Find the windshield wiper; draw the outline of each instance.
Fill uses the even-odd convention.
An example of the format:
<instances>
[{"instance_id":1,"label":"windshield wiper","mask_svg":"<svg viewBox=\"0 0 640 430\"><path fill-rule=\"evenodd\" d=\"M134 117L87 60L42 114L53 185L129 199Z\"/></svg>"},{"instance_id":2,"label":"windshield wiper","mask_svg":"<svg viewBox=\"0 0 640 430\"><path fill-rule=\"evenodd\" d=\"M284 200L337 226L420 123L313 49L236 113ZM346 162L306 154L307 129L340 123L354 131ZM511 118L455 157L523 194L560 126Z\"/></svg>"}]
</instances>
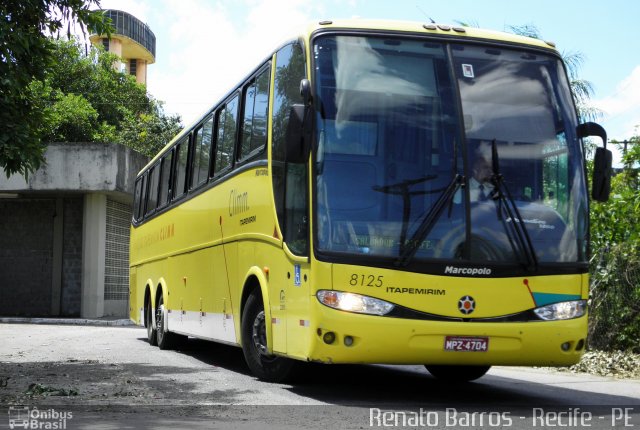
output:
<instances>
[{"instance_id":1,"label":"windshield wiper","mask_svg":"<svg viewBox=\"0 0 640 430\"><path fill-rule=\"evenodd\" d=\"M400 242L400 254L395 263L396 266L404 266L408 265L422 243L435 225L441 213L460 187L463 181L463 177L457 173L450 183L423 219L415 232L407 242L406 238L406 234L408 227L408 214L403 223L403 227ZM405 202L405 214L407 207Z\"/></svg>"},{"instance_id":2,"label":"windshield wiper","mask_svg":"<svg viewBox=\"0 0 640 430\"><path fill-rule=\"evenodd\" d=\"M513 198L510 193L499 168L499 159L497 151L496 139L492 140L492 175L490 180L494 188L490 194L491 198L498 201L498 220L502 219L502 211L504 210L513 227L520 250L521 249L525 259L528 270L537 270L538 263L534 247L522 217Z\"/></svg>"},{"instance_id":3,"label":"windshield wiper","mask_svg":"<svg viewBox=\"0 0 640 430\"><path fill-rule=\"evenodd\" d=\"M386 194L401 195L403 199L403 221L400 238L400 242L402 245L405 241L409 223L411 211L411 197L415 195L421 195L440 191L442 190L428 191L415 191L413 192L409 191L409 187L413 185L431 180L436 179L438 175L427 175L416 179L406 180L399 183L389 185L377 186L372 187L374 191L386 193Z\"/></svg>"}]
</instances>

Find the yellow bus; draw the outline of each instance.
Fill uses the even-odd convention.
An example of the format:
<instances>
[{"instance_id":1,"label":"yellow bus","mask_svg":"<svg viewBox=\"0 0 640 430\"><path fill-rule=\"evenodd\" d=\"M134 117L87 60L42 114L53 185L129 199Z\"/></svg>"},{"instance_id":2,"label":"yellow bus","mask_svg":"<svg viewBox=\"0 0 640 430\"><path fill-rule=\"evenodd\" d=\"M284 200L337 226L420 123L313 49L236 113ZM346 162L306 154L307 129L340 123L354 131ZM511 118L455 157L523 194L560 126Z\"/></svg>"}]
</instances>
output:
<instances>
[{"instance_id":1,"label":"yellow bus","mask_svg":"<svg viewBox=\"0 0 640 430\"><path fill-rule=\"evenodd\" d=\"M491 365L567 366L577 362L585 350L587 328L589 213L583 138L597 135L606 143L606 132L594 122L580 125L564 66L553 44L508 34L452 26L404 22L351 20L320 22L276 50L193 125L184 129L140 173L136 181L130 250L130 318L146 328L150 344L166 349L182 336L195 337L242 347L249 369L262 380L279 381L289 376L300 362L422 364L437 378L471 381L485 374ZM610 152L598 147L592 198L607 199Z\"/></svg>"}]
</instances>

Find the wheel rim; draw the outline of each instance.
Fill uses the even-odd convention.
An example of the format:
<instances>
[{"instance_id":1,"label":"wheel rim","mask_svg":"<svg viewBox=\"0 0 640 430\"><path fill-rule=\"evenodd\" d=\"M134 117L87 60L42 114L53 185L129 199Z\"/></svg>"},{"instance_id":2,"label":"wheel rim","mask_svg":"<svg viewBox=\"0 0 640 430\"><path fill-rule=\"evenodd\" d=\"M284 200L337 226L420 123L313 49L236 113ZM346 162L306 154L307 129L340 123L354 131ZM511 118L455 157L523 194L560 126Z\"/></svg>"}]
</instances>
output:
<instances>
[{"instance_id":1,"label":"wheel rim","mask_svg":"<svg viewBox=\"0 0 640 430\"><path fill-rule=\"evenodd\" d=\"M162 300L161 300L158 305L157 309L156 310L156 326L157 338L161 338L163 334L163 310L164 308Z\"/></svg>"},{"instance_id":2,"label":"wheel rim","mask_svg":"<svg viewBox=\"0 0 640 430\"><path fill-rule=\"evenodd\" d=\"M264 311L260 311L257 315L253 323L252 330L252 338L254 346L261 356L268 356L267 349L265 317Z\"/></svg>"},{"instance_id":3,"label":"wheel rim","mask_svg":"<svg viewBox=\"0 0 640 430\"><path fill-rule=\"evenodd\" d=\"M155 329L153 325L153 321L152 314L153 311L150 305L150 304L147 305L146 320L147 331L149 338Z\"/></svg>"}]
</instances>

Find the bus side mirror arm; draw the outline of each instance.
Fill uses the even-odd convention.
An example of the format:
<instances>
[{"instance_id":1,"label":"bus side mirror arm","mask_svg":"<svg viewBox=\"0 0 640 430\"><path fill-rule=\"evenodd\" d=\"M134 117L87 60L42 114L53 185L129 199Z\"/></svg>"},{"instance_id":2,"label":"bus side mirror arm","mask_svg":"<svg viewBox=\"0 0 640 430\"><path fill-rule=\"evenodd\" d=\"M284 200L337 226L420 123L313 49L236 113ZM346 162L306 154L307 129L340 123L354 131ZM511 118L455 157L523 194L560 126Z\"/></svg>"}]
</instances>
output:
<instances>
[{"instance_id":1,"label":"bus side mirror arm","mask_svg":"<svg viewBox=\"0 0 640 430\"><path fill-rule=\"evenodd\" d=\"M290 109L288 122L286 132L286 146L285 161L293 163L302 163L307 162L311 146L312 132L312 124L310 84L307 79L302 79L300 86L300 91L304 104L293 104Z\"/></svg>"},{"instance_id":2,"label":"bus side mirror arm","mask_svg":"<svg viewBox=\"0 0 640 430\"><path fill-rule=\"evenodd\" d=\"M605 202L609 199L611 185L612 167L612 154L610 150L606 149L607 139L607 134L603 127L598 124L591 122L580 124L577 128L577 134L579 138L584 138L590 136L596 136L601 138L603 142L603 147L597 147L594 156L592 187L592 199L596 201Z\"/></svg>"}]
</instances>

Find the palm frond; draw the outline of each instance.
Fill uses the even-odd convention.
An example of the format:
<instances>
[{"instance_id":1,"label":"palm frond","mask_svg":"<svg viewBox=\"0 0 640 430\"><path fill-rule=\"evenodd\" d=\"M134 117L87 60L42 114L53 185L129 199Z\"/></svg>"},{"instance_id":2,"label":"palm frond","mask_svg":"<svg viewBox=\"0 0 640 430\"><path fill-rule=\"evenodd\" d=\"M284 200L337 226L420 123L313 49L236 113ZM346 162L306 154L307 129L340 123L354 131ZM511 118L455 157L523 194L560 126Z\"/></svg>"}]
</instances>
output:
<instances>
[{"instance_id":1,"label":"palm frond","mask_svg":"<svg viewBox=\"0 0 640 430\"><path fill-rule=\"evenodd\" d=\"M574 95L577 101L581 102L590 99L594 91L593 86L591 82L583 79L574 79L570 81L571 90Z\"/></svg>"},{"instance_id":2,"label":"palm frond","mask_svg":"<svg viewBox=\"0 0 640 430\"><path fill-rule=\"evenodd\" d=\"M537 39L541 39L541 34L537 27L533 24L529 23L530 24L514 25L508 25L507 30L517 35L534 38Z\"/></svg>"},{"instance_id":3,"label":"palm frond","mask_svg":"<svg viewBox=\"0 0 640 430\"><path fill-rule=\"evenodd\" d=\"M463 27L476 28L480 28L479 22L476 20L466 21L458 20L454 20L455 23Z\"/></svg>"}]
</instances>

